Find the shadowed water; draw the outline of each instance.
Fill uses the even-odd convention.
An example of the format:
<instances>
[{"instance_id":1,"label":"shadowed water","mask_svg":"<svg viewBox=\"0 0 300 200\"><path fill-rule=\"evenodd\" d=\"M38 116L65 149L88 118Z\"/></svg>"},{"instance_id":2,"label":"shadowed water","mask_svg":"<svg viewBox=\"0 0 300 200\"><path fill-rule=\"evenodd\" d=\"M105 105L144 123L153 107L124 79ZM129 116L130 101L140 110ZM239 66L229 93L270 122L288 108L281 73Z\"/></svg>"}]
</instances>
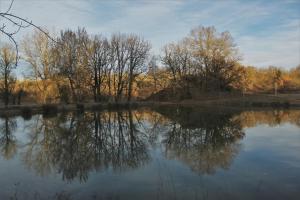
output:
<instances>
[{"instance_id":1,"label":"shadowed water","mask_svg":"<svg viewBox=\"0 0 300 200\"><path fill-rule=\"evenodd\" d=\"M59 200L84 199L234 199L300 199L300 110L252 111L238 112L232 110L172 107L160 107L152 110L148 109L110 111L78 113L66 113L55 116L48 116L36 115L26 119L21 117L5 118L0 118L0 199L38 199L55 199Z\"/></svg>"}]
</instances>

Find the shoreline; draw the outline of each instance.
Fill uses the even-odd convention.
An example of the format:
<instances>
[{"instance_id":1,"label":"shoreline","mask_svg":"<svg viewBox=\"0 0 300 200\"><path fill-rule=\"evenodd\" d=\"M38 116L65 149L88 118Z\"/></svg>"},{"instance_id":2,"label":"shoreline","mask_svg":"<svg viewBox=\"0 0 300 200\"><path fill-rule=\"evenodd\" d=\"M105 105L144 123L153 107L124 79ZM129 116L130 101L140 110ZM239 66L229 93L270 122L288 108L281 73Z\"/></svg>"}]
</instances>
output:
<instances>
[{"instance_id":1,"label":"shoreline","mask_svg":"<svg viewBox=\"0 0 300 200\"><path fill-rule=\"evenodd\" d=\"M139 101L128 103L129 102L112 103L104 102L94 103L60 104L30 104L16 105L0 106L0 116L16 116L20 115L22 116L38 114L50 115L62 112L75 112L94 111L108 110L125 109L132 109L144 107L149 108L157 107L162 106L176 106L191 107L222 108L242 110L250 110L290 109L300 109L300 101L297 99L294 101L280 98L276 100L272 100L268 99L261 100L248 98L232 98L228 99L224 98L223 99L203 100L188 100L172 102L172 101L165 102L153 101Z\"/></svg>"}]
</instances>

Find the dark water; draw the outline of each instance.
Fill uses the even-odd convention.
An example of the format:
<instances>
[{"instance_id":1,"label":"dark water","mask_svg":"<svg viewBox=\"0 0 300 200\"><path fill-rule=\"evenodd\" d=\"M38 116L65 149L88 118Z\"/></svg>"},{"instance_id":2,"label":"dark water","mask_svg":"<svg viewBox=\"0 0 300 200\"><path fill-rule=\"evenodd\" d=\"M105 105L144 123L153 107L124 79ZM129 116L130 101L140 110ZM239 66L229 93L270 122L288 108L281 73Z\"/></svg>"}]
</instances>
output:
<instances>
[{"instance_id":1,"label":"dark water","mask_svg":"<svg viewBox=\"0 0 300 200\"><path fill-rule=\"evenodd\" d=\"M162 107L155 110L146 109L76 114L68 113L50 117L39 115L32 116L29 120L18 117L0 119L0 199L36 200L45 199L69 200L74 199L109 199L113 200L132 199L288 199L300 199L300 111L294 110L259 111L236 112L232 111L189 108L172 108Z\"/></svg>"}]
</instances>

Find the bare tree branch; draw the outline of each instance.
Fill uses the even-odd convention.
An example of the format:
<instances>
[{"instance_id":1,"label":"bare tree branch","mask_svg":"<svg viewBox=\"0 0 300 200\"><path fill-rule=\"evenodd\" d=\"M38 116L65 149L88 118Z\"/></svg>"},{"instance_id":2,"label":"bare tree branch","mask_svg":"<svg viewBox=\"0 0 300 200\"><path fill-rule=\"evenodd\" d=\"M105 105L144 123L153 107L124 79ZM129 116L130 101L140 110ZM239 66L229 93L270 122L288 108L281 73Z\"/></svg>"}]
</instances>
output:
<instances>
[{"instance_id":1,"label":"bare tree branch","mask_svg":"<svg viewBox=\"0 0 300 200\"><path fill-rule=\"evenodd\" d=\"M12 31L7 30L7 27L5 23L3 23L3 24L0 28L0 33L1 33L7 37L14 45L17 53L16 54L16 59L15 64L17 65L19 57L18 45L14 37L14 35L18 33L22 28L26 28L31 26L35 28L44 34L51 40L56 43L57 43L49 34L49 33L45 31L40 27L34 24L33 22L26 19L18 16L14 14L10 13L12 7L14 2L14 0L11 0L11 1L8 8L5 12L0 12L0 18L2 18L6 20L7 21L6 23L9 23L17 27L16 30Z\"/></svg>"}]
</instances>

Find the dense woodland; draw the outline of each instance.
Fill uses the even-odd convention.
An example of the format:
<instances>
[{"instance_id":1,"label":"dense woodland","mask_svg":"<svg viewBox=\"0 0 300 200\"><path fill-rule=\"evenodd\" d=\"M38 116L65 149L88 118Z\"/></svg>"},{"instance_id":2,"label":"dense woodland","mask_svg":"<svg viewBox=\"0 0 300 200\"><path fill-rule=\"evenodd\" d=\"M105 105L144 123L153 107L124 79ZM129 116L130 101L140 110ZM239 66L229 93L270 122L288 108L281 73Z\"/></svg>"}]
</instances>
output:
<instances>
[{"instance_id":1,"label":"dense woodland","mask_svg":"<svg viewBox=\"0 0 300 200\"><path fill-rule=\"evenodd\" d=\"M20 59L28 65L32 75L21 80L16 78L16 70L22 66L15 65L17 53L15 48L7 44L1 44L0 55L0 73L1 79L0 88L1 96L5 105L12 104L19 104L23 101L34 103L62 103L95 102L127 102L145 99L166 100L175 100L192 99L198 94L221 92L244 94L249 93L274 93L272 94L300 91L300 65L290 70L286 70L281 67L256 68L255 66L242 66L241 61L241 56L230 33L226 32L219 33L214 27L204 27L200 26L191 30L190 34L178 42L168 44L163 47L160 55L151 55L151 46L150 42L135 34L125 34L119 33L113 34L108 38L101 35L90 35L83 27L75 31L69 30L63 30L54 38L49 37L50 33L46 34L38 31L24 38L20 45Z\"/></svg>"}]
</instances>

